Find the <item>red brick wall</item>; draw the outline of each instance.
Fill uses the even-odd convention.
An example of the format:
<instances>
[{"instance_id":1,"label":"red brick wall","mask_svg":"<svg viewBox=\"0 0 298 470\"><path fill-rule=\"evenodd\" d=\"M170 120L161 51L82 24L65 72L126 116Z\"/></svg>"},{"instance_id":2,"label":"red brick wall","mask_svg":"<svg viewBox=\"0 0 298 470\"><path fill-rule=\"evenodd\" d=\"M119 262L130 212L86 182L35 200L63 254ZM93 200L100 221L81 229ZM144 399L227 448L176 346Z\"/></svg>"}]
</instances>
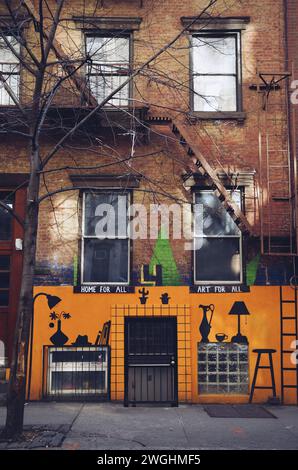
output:
<instances>
[{"instance_id":1,"label":"red brick wall","mask_svg":"<svg viewBox=\"0 0 298 470\"><path fill-rule=\"evenodd\" d=\"M232 120L222 121L202 121L193 126L203 153L217 171L236 172L256 172L255 182L245 190L247 195L246 208L248 218L259 233L259 218L257 194L259 171L259 119L261 102L259 94L248 87L257 81L256 71L257 67L265 68L273 64L276 69L284 70L284 17L282 0L251 0L244 2L220 0L212 13L227 17L234 16L250 16L250 22L242 35L243 102L246 119L242 124ZM142 17L140 31L134 33L134 52L136 65L141 63L177 34L182 27L180 17L196 15L206 1L194 0L186 2L166 0L162 2L151 0L143 0L143 9L138 1L121 1L105 0L103 9L93 10L98 2L84 2L87 8L83 11L81 1L67 1L63 16L70 18L74 15L90 15ZM37 258L40 266L40 279L44 274L50 282L57 283L62 269L67 283L71 282L73 260L78 253L79 229L78 194L74 192L59 195L41 205ZM145 154L156 152L155 156L139 158L131 166L123 164L109 167L106 173L123 173L134 170L142 172L146 177L141 184L142 189L150 189L150 180L157 182L159 187L180 198L190 201L190 195L182 188L181 179L183 156L178 144L157 134L165 129L152 128L149 143L136 145L136 154ZM105 164L130 153L130 142L126 137L104 142L105 135L101 134L103 142L111 145L114 151L97 142L95 148L106 155L99 158L92 152L87 152L85 143L73 142L69 148L59 152L50 164L49 168L79 165L97 165L99 161ZM188 98L183 91L174 90L143 77L136 82L135 95L140 101L160 106L182 109L187 109ZM154 67L188 84L189 52L187 48L187 38L185 34L171 51L171 55L165 54L155 63ZM28 166L26 158L27 148L23 141L14 137L1 139L0 148L0 171L13 172L25 171ZM182 241L173 241L172 246L179 271L185 280L191 276L191 254L184 251ZM141 264L150 262L154 241L135 241L133 257L134 270L139 273ZM69 171L65 170L46 175L47 186L49 190L71 185ZM275 235L284 235L287 222L281 213L274 216ZM141 192L135 192L135 201L156 202L156 198ZM42 154L46 154L53 141L48 138L43 141ZM167 109L155 107L155 114L167 114ZM80 42L80 32L73 32L76 43ZM64 33L62 28L59 32L62 43ZM70 40L66 47L73 47ZM289 4L294 9L295 2ZM164 200L160 195L158 201Z\"/></svg>"}]
</instances>

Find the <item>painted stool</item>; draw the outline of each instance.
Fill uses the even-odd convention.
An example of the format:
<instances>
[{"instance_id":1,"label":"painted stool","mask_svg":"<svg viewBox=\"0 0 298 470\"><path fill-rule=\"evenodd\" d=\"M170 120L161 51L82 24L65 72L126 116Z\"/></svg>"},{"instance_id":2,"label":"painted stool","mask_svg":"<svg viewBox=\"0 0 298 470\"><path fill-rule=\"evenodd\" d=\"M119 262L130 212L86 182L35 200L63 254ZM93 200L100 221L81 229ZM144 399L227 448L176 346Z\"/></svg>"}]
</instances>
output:
<instances>
[{"instance_id":1,"label":"painted stool","mask_svg":"<svg viewBox=\"0 0 298 470\"><path fill-rule=\"evenodd\" d=\"M252 402L255 389L269 389L273 391L273 397L276 397L276 390L273 365L272 354L276 352L276 350L274 349L254 349L253 352L257 354L257 358L256 363L252 385L249 399L249 403L251 403ZM268 369L270 370L271 378L271 386L256 386L257 376L259 369ZM265 366L260 366L260 362L261 360L262 354L268 354L269 361L269 365Z\"/></svg>"}]
</instances>

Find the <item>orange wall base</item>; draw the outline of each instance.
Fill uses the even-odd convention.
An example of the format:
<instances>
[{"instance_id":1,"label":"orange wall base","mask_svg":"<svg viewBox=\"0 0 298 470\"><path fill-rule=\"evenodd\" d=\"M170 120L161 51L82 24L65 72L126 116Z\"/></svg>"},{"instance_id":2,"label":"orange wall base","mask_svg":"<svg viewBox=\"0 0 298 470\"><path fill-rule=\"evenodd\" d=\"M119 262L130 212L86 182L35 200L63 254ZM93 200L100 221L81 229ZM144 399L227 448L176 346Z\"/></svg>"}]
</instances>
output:
<instances>
[{"instance_id":1,"label":"orange wall base","mask_svg":"<svg viewBox=\"0 0 298 470\"><path fill-rule=\"evenodd\" d=\"M214 304L215 308L209 340L215 341L215 333L225 332L230 339L237 331L237 317L227 315L236 300L244 301L251 315L241 318L241 332L249 338L249 366L251 383L255 366L256 355L251 351L255 348L272 348L277 350L273 358L277 393L280 397L280 302L278 286L253 286L250 293L224 294L190 294L188 287L173 287L149 287L149 298L145 309L160 308L160 294L166 291L171 298L170 307L184 306L188 313L188 326L185 330L184 336L179 334L179 324L182 320L182 308L178 314L178 343L184 346L184 356L178 354L178 389L180 401L196 403L218 403L225 402L242 403L248 401L248 396L236 395L200 395L198 390L197 371L197 345L200 340L199 326L202 318L202 310L198 309L199 304ZM124 330L121 342L113 324L113 306L122 307L122 319L118 316L118 320L123 321L125 313L124 305L140 306L138 288L135 294L74 294L72 287L43 287L35 287L35 294L42 292L58 296L63 300L53 309L57 314L62 311L72 314L69 320L62 320L62 330L69 338L68 344L73 343L78 335L88 335L89 341L94 343L98 332L106 321L111 320L112 324L110 340L111 350L111 399L123 400L124 390ZM39 297L35 303L34 340L31 385L31 400L41 400L43 395L43 346L51 344L49 339L56 330L48 327L51 320L49 316L50 312L45 297ZM266 402L271 392L265 390L255 390L254 402ZM269 370L260 370L258 377L258 385L265 385L269 382ZM295 391L286 392L285 403L296 404ZM284 287L284 297L290 299L294 297L294 291L289 287ZM116 356L116 333L118 346ZM183 374L183 380L179 381L180 374ZM289 338L289 347L292 340Z\"/></svg>"}]
</instances>

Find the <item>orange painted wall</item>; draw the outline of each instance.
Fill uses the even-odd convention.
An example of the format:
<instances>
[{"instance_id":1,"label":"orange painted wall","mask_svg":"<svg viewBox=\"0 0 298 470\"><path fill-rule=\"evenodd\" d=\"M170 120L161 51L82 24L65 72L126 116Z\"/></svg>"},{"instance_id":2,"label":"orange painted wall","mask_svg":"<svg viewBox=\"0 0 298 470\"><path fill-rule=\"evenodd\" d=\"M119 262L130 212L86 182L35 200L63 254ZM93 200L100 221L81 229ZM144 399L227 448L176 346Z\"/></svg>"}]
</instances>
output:
<instances>
[{"instance_id":1,"label":"orange painted wall","mask_svg":"<svg viewBox=\"0 0 298 470\"><path fill-rule=\"evenodd\" d=\"M206 402L247 402L249 397L241 395L203 395L198 393L197 372L197 345L200 338L199 327L203 312L197 308L199 304L208 304L213 303L215 307L211 332L209 336L210 341L215 341L215 334L219 332L225 332L230 338L237 333L237 317L227 315L235 300L243 300L246 304L251 315L241 318L241 332L249 338L250 384L252 380L256 358L256 354L251 351L255 348L272 348L278 350L274 355L274 367L277 391L280 396L280 319L279 286L256 286L251 288L251 293L227 294L190 294L188 287L149 287L148 309L152 305L159 306L161 293L167 291L171 298L170 305L185 305L190 307L190 359L187 363L191 370L191 401L195 403ZM63 301L54 309L58 314L62 311L69 312L73 318L62 321L62 330L69 338L68 346L75 341L77 335L88 335L90 342L94 342L98 332L102 327L104 322L112 318L112 307L116 304L120 306L131 305L140 305L138 297L138 286L135 294L73 294L73 287L36 287L35 293L44 292L54 295L58 295ZM31 386L31 398L37 400L42 398L42 355L43 345L51 345L49 338L56 330L49 327L50 319L48 306L45 298L41 297L36 300L35 309L34 340ZM122 374L123 364L116 366L113 360L113 323L111 333L111 346L112 366L111 375ZM254 402L263 402L267 400L270 391L256 390ZM265 385L269 378L269 371L261 370L259 374L258 385ZM290 299L295 295L291 287L284 287L284 297ZM286 392L285 403L295 403L295 397L293 392ZM112 386L111 393L113 398L123 400L123 394L114 393Z\"/></svg>"}]
</instances>

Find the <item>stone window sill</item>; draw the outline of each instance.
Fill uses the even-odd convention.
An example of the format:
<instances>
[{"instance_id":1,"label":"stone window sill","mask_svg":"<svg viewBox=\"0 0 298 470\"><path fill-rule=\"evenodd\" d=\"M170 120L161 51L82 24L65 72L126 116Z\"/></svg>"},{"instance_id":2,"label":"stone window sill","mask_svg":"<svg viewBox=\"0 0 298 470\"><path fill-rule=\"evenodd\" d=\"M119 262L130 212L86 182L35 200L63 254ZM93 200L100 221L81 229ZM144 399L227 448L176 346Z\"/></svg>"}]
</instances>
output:
<instances>
[{"instance_id":1,"label":"stone window sill","mask_svg":"<svg viewBox=\"0 0 298 470\"><path fill-rule=\"evenodd\" d=\"M243 122L246 118L246 113L237 111L235 112L205 112L193 111L189 114L189 118L194 121L205 120L236 120L239 122Z\"/></svg>"}]
</instances>

